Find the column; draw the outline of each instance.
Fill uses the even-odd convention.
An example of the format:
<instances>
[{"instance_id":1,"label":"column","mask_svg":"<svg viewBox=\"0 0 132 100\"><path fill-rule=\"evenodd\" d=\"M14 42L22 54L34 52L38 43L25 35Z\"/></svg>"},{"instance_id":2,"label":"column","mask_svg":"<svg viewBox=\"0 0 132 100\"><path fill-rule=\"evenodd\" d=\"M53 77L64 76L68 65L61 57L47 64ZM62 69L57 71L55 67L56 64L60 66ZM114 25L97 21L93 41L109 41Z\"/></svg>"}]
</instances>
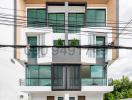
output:
<instances>
[{"instance_id":1,"label":"column","mask_svg":"<svg viewBox=\"0 0 132 100\"><path fill-rule=\"evenodd\" d=\"M67 47L68 43L68 2L65 2L65 44Z\"/></svg>"},{"instance_id":2,"label":"column","mask_svg":"<svg viewBox=\"0 0 132 100\"><path fill-rule=\"evenodd\" d=\"M64 100L69 100L69 94L67 92L64 97Z\"/></svg>"}]
</instances>

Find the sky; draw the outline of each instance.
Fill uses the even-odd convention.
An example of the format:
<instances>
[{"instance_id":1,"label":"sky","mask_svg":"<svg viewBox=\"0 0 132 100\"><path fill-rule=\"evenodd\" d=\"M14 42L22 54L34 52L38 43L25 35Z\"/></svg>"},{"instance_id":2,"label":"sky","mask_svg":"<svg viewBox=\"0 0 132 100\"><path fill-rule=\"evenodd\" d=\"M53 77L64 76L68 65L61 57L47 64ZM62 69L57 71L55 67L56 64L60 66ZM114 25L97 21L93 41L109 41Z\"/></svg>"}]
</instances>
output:
<instances>
[{"instance_id":1,"label":"sky","mask_svg":"<svg viewBox=\"0 0 132 100\"><path fill-rule=\"evenodd\" d=\"M119 50L119 57L108 69L108 77L111 78L116 79L120 78L124 75L129 77L132 81L132 50ZM120 12L119 17L120 21L122 21L129 22L132 18L132 0L119 0L120 4L120 9L119 7ZM127 34L125 35L120 35L119 44L119 45L126 46L131 46L132 48L132 39L131 40L130 38L132 38L132 37L132 36L129 35L131 34ZM132 25L129 25L129 27L132 27ZM129 39L122 39L124 38L129 38Z\"/></svg>"}]
</instances>

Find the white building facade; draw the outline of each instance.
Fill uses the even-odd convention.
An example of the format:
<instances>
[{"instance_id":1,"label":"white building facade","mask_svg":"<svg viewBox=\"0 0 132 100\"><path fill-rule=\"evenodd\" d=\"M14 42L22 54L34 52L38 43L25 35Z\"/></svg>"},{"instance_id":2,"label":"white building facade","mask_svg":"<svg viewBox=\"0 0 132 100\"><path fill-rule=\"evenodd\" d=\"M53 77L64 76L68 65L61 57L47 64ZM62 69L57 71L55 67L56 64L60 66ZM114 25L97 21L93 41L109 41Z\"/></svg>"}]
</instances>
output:
<instances>
[{"instance_id":1,"label":"white building facade","mask_svg":"<svg viewBox=\"0 0 132 100\"><path fill-rule=\"evenodd\" d=\"M27 100L103 100L103 94L113 91L113 86L108 86L107 69L109 62L118 57L117 55L118 51L109 49L98 49L80 48L80 46L95 45L101 46L110 44L117 35L117 30L114 30L115 24L110 25L110 20L114 21L118 21L118 0L99 0L95 1L89 0L80 1L76 0L70 1L68 0L64 1L55 0L57 1L49 0L37 0L39 1L31 0L15 0L13 6L14 12L12 12L13 16L15 13L15 18L14 24L16 25L12 30L12 44L19 45L27 45L27 48L20 48L12 49L13 53L11 58L16 58L11 60L11 66L21 67L15 71L18 76L11 82L17 82L12 84L21 85L14 88L18 90L18 98L13 100L22 99ZM55 47L41 48L37 48L32 46L53 46ZM63 46L73 46L69 48L63 48ZM22 65L16 61L22 62ZM12 63L16 62L14 66ZM11 33L11 31L8 32Z\"/></svg>"}]
</instances>

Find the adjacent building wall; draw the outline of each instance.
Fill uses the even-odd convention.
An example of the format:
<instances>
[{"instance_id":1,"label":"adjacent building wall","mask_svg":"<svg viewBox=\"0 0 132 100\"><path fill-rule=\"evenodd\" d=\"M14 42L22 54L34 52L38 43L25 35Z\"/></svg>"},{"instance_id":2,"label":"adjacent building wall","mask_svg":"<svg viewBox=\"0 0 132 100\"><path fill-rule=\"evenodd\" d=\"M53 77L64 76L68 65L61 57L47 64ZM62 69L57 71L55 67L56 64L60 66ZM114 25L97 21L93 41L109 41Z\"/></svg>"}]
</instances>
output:
<instances>
[{"instance_id":1,"label":"adjacent building wall","mask_svg":"<svg viewBox=\"0 0 132 100\"><path fill-rule=\"evenodd\" d=\"M16 5L17 12L16 13L17 17L16 18L17 20L16 25L17 23L16 32L16 37L15 35L16 39L16 45L20 45L20 40L21 40L20 36L22 28L26 27L26 19L27 21L26 16L26 10L25 1L23 0L16 0L16 3L17 7ZM16 58L19 59L20 57L20 49L16 49Z\"/></svg>"},{"instance_id":2,"label":"adjacent building wall","mask_svg":"<svg viewBox=\"0 0 132 100\"><path fill-rule=\"evenodd\" d=\"M24 78L24 67L17 62L14 58L14 48L9 48L9 47L7 48L0 48L0 100L17 100L21 99L19 98L21 93L18 91L19 85L19 80L20 78ZM14 45L14 13L14 0L1 0L0 7L0 12L2 17L0 17L0 44L7 45ZM6 18L1 18L4 17ZM18 0L20 1L22 0ZM5 21L2 21L3 20Z\"/></svg>"}]
</instances>

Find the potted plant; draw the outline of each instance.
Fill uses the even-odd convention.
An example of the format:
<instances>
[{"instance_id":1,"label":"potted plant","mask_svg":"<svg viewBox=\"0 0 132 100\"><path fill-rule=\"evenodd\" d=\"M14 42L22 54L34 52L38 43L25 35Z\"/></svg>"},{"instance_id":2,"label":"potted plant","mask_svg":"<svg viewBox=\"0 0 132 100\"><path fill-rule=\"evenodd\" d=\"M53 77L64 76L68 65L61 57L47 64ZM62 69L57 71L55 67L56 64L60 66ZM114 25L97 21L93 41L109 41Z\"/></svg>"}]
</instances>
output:
<instances>
[{"instance_id":1,"label":"potted plant","mask_svg":"<svg viewBox=\"0 0 132 100\"><path fill-rule=\"evenodd\" d=\"M79 40L74 38L75 39L70 40L69 42L69 46L78 46L79 44Z\"/></svg>"}]
</instances>

